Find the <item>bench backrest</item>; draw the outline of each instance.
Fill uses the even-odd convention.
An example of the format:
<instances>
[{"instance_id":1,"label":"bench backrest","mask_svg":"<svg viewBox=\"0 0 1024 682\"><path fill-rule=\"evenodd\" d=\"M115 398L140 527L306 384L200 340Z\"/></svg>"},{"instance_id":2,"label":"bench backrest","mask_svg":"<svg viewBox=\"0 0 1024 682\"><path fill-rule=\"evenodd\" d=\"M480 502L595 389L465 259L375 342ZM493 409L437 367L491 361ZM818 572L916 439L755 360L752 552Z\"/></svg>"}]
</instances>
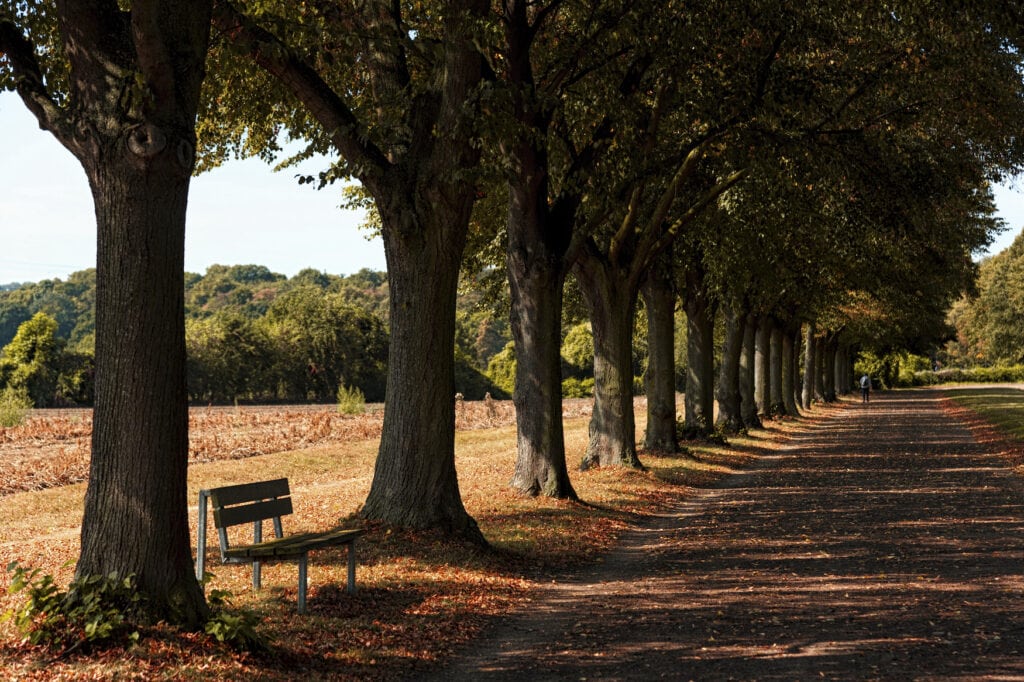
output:
<instances>
[{"instance_id":1,"label":"bench backrest","mask_svg":"<svg viewBox=\"0 0 1024 682\"><path fill-rule=\"evenodd\" d=\"M227 486L200 491L200 551L205 551L205 510L204 495L208 497L213 507L215 526L217 530L222 562L229 562L227 555L230 543L227 530L230 526L253 523L253 544L263 542L262 521L270 519L273 523L274 534L278 538L283 537L281 516L293 513L288 480L281 478L272 480ZM197 563L197 575L202 579L201 564Z\"/></svg>"},{"instance_id":2,"label":"bench backrest","mask_svg":"<svg viewBox=\"0 0 1024 682\"><path fill-rule=\"evenodd\" d=\"M236 525L270 519L276 519L293 512L288 482L286 478L221 487L209 490L209 495L213 509L216 528L221 529Z\"/></svg>"}]
</instances>

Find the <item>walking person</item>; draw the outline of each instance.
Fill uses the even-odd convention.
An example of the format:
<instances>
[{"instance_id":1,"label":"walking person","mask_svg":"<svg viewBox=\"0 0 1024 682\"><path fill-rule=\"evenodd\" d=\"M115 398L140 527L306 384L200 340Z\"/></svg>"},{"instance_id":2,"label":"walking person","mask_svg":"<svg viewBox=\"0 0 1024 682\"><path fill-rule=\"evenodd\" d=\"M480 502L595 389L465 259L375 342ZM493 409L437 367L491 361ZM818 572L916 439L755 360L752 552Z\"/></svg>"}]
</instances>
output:
<instances>
[{"instance_id":1,"label":"walking person","mask_svg":"<svg viewBox=\"0 0 1024 682\"><path fill-rule=\"evenodd\" d=\"M868 374L864 374L860 380L860 384L862 395L862 403L869 403L869 398L870 392L872 387L871 380Z\"/></svg>"}]
</instances>

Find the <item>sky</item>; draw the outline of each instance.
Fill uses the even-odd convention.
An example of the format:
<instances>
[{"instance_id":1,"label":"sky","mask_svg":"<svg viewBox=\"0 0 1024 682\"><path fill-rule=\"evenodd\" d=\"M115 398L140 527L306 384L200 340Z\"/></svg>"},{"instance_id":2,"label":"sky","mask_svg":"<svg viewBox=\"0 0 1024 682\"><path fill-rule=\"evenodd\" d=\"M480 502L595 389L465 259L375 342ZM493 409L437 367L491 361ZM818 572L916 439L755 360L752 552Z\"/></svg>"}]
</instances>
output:
<instances>
[{"instance_id":1,"label":"sky","mask_svg":"<svg viewBox=\"0 0 1024 682\"><path fill-rule=\"evenodd\" d=\"M379 238L368 242L366 232L357 228L363 218L362 213L340 209L340 189L336 187L318 191L312 185L299 185L294 176L300 172L314 174L323 167L314 160L298 168L277 172L260 159L234 160L193 179L190 192L186 233L185 270L202 274L211 265L257 264L289 277L306 267L337 275L350 275L363 268L386 270L383 246ZM92 201L85 174L73 156L38 126L18 98L10 93L0 93L0 228L0 283L39 281L54 278L66 279L71 273L95 266L95 225ZM988 251L994 254L1009 246L1024 226L1024 177L1013 186L995 188L997 208L1009 227Z\"/></svg>"},{"instance_id":2,"label":"sky","mask_svg":"<svg viewBox=\"0 0 1024 682\"><path fill-rule=\"evenodd\" d=\"M353 274L363 268L386 270L383 245L379 238L368 242L366 231L358 229L363 219L362 212L339 209L342 200L339 185L317 191L314 185L298 185L294 176L300 172L315 174L324 166L310 161L297 168L275 173L270 165L258 159L234 160L192 179L187 213L185 271L203 274L210 265L258 264L290 277L306 267L337 275ZM18 98L9 92L0 94L0 283L39 281L54 278L66 279L69 274L95 266L95 216L87 179L77 160L48 133L43 131Z\"/></svg>"}]
</instances>

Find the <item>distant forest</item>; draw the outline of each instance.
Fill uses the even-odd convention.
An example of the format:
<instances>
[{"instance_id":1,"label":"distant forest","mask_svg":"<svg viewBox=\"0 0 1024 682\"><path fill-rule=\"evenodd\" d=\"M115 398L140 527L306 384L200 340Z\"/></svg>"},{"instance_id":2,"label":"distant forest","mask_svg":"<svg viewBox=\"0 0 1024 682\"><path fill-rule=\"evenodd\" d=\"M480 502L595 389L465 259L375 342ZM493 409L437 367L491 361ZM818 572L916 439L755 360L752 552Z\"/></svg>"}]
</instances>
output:
<instances>
[{"instance_id":1,"label":"distant forest","mask_svg":"<svg viewBox=\"0 0 1024 682\"><path fill-rule=\"evenodd\" d=\"M236 402L333 402L340 386L359 388L370 402L384 400L388 346L388 282L386 273L365 269L345 277L307 269L289 278L258 265L211 266L204 275L186 273L185 304L189 394L192 402L221 404ZM61 279L0 286L0 385L26 391L36 406L91 404L95 322L96 272L91 268ZM482 295L471 291L459 297L456 389L468 399L479 399L489 392L495 397L507 397L511 390L511 371L501 363L511 358L507 313L499 314L484 305Z\"/></svg>"}]
</instances>

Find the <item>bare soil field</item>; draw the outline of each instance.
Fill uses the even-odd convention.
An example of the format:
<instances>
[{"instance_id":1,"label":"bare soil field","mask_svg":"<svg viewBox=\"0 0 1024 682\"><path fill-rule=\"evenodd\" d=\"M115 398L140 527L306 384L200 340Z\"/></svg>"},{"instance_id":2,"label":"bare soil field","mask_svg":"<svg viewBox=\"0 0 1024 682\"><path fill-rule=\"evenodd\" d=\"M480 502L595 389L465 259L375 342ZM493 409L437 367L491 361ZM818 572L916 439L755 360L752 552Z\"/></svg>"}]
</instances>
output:
<instances>
[{"instance_id":1,"label":"bare soil field","mask_svg":"<svg viewBox=\"0 0 1024 682\"><path fill-rule=\"evenodd\" d=\"M191 407L189 422L190 435L189 462L196 463L237 459L324 445L379 438L383 419L382 405L369 405L363 415L340 415L333 405L283 405L279 406ZM0 462L7 473L0 483L0 496L81 482L87 479L92 428L92 411L88 409L65 409L61 410L34 410L21 426L0 429ZM473 430L514 424L514 408L511 401L458 401L456 407L456 429ZM566 400L564 410L566 418L589 415L592 402L588 400Z\"/></svg>"}]
</instances>

